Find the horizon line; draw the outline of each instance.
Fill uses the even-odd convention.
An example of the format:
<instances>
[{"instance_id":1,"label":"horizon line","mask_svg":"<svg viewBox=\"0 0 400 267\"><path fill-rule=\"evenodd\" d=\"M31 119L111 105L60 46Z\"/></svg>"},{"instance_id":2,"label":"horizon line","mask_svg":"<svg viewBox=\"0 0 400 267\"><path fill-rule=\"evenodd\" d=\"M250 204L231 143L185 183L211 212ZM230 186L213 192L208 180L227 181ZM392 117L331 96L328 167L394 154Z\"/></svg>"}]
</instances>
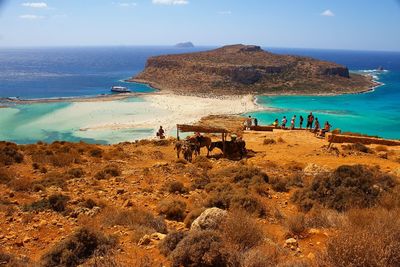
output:
<instances>
[{"instance_id":1,"label":"horizon line","mask_svg":"<svg viewBox=\"0 0 400 267\"><path fill-rule=\"evenodd\" d=\"M30 49L53 48L95 48L128 47L153 47L174 48L178 49L187 50L199 48L217 48L229 45L235 45L241 43L236 43L234 44L224 44L218 45L212 44L202 45L194 45L194 47L176 47L176 44L162 44L158 45L152 44L112 44L74 45L24 45L4 46L0 45L0 49ZM400 50L378 49L370 49L338 48L331 48L309 47L299 47L277 46L257 45L264 49L283 49L306 50L319 50L342 51L369 52L385 52L400 53ZM243 44L246 45L254 45L252 44Z\"/></svg>"}]
</instances>

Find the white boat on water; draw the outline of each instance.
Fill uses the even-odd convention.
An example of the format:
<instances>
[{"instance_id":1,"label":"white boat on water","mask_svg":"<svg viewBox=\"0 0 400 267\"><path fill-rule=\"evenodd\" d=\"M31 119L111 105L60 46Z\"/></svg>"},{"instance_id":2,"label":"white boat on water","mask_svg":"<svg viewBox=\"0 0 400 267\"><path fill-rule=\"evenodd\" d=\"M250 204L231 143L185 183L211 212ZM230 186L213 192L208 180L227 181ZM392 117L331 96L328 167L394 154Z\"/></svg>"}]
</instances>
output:
<instances>
[{"instance_id":1,"label":"white boat on water","mask_svg":"<svg viewBox=\"0 0 400 267\"><path fill-rule=\"evenodd\" d=\"M127 87L119 86L112 86L111 91L117 93L126 93L131 92Z\"/></svg>"}]
</instances>

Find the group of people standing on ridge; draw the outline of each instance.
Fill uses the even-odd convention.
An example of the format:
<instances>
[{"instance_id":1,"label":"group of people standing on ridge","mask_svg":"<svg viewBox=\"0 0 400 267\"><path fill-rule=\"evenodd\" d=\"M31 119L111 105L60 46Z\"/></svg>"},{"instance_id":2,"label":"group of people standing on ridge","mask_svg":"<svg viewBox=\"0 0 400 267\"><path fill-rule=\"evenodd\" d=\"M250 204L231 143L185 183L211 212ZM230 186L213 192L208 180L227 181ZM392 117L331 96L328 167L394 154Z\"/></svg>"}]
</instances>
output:
<instances>
[{"instance_id":1,"label":"group of people standing on ridge","mask_svg":"<svg viewBox=\"0 0 400 267\"><path fill-rule=\"evenodd\" d=\"M306 128L304 129L308 129L313 130L314 133L320 136L324 136L326 132L330 132L331 126L328 121L326 121L324 126L322 129L319 120L310 112L306 119L307 119ZM281 121L281 125L279 125L279 120L277 119L276 118L272 125L277 128L279 126L283 129L287 129L288 120L286 116L285 115ZM291 118L290 123L290 127L288 128L292 130L296 128L295 127L297 116L295 115ZM300 114L299 121L299 128L303 130L304 117ZM314 124L314 129L313 127Z\"/></svg>"}]
</instances>

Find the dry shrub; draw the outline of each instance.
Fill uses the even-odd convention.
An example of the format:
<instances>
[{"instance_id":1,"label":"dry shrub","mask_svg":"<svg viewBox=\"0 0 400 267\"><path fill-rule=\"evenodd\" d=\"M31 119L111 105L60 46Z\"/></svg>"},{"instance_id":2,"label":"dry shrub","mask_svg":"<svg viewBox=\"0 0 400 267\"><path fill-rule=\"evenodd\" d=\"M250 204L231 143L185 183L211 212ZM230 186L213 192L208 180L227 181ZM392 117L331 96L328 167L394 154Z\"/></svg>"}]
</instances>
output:
<instances>
[{"instance_id":1,"label":"dry shrub","mask_svg":"<svg viewBox=\"0 0 400 267\"><path fill-rule=\"evenodd\" d=\"M32 188L32 182L30 178L24 177L20 177L14 179L8 184L10 188L11 188L15 191L26 192L31 190Z\"/></svg>"},{"instance_id":2,"label":"dry shrub","mask_svg":"<svg viewBox=\"0 0 400 267\"><path fill-rule=\"evenodd\" d=\"M361 165L344 165L339 167L332 173L325 176L317 176L310 185L296 192L293 197L294 201L299 204L301 209L305 211L309 211L316 202L326 207L340 211L344 211L350 208L364 208L374 206L384 191L388 191L395 186L395 181L392 177L377 170Z\"/></svg>"},{"instance_id":3,"label":"dry shrub","mask_svg":"<svg viewBox=\"0 0 400 267\"><path fill-rule=\"evenodd\" d=\"M62 212L66 211L66 208L69 197L61 194L55 194L53 195L52 195L48 198L40 200L24 206L23 209L25 211L41 211L49 209L58 212Z\"/></svg>"},{"instance_id":4,"label":"dry shrub","mask_svg":"<svg viewBox=\"0 0 400 267\"><path fill-rule=\"evenodd\" d=\"M263 246L257 247L250 250L243 254L241 266L246 267L276 267L279 261L280 252L279 251L277 247L278 246L270 245L265 245Z\"/></svg>"},{"instance_id":5,"label":"dry shrub","mask_svg":"<svg viewBox=\"0 0 400 267\"><path fill-rule=\"evenodd\" d=\"M16 255L5 252L0 249L0 266L24 267L33 266L33 264L29 259L25 257L23 258L16 256Z\"/></svg>"},{"instance_id":6,"label":"dry shrub","mask_svg":"<svg viewBox=\"0 0 400 267\"><path fill-rule=\"evenodd\" d=\"M25 152L32 156L32 161L38 164L51 164L56 167L64 167L69 166L74 163L80 163L81 159L78 147L78 144L76 144L60 141L62 142L56 142L49 145L45 144L41 145L30 145L25 147Z\"/></svg>"},{"instance_id":7,"label":"dry shrub","mask_svg":"<svg viewBox=\"0 0 400 267\"><path fill-rule=\"evenodd\" d=\"M277 267L308 267L315 266L315 264L311 264L313 263L308 259L288 259L290 260L286 260L278 264L277 263Z\"/></svg>"},{"instance_id":8,"label":"dry shrub","mask_svg":"<svg viewBox=\"0 0 400 267\"><path fill-rule=\"evenodd\" d=\"M381 198L380 197L379 205L383 207L388 210L400 209L400 185L396 185L390 192L385 192Z\"/></svg>"},{"instance_id":9,"label":"dry shrub","mask_svg":"<svg viewBox=\"0 0 400 267\"><path fill-rule=\"evenodd\" d=\"M195 220L207 209L203 208L198 208L189 212L185 218L184 223L187 228L190 228L194 220Z\"/></svg>"},{"instance_id":10,"label":"dry shrub","mask_svg":"<svg viewBox=\"0 0 400 267\"><path fill-rule=\"evenodd\" d=\"M165 190L169 192L170 193L179 193L184 194L182 193L187 193L188 190L187 189L182 182L174 180L175 181L169 181L166 183L164 185Z\"/></svg>"},{"instance_id":11,"label":"dry shrub","mask_svg":"<svg viewBox=\"0 0 400 267\"><path fill-rule=\"evenodd\" d=\"M279 192L288 192L289 190L289 182L287 178L283 177L278 177L276 176L272 178L271 177L270 182L271 186L274 191Z\"/></svg>"},{"instance_id":12,"label":"dry shrub","mask_svg":"<svg viewBox=\"0 0 400 267\"><path fill-rule=\"evenodd\" d=\"M197 156L193 161L193 163L195 166L204 170L209 170L213 168L213 165L206 157L202 156Z\"/></svg>"},{"instance_id":13,"label":"dry shrub","mask_svg":"<svg viewBox=\"0 0 400 267\"><path fill-rule=\"evenodd\" d=\"M398 215L399 210L393 211L389 211L382 209L375 209L371 210L356 210L349 213L349 222L341 229L337 235L329 239L327 245L326 253L323 258L323 266L329 266L345 267L352 266L375 266L380 267L393 266L400 266L400 219Z\"/></svg>"},{"instance_id":14,"label":"dry shrub","mask_svg":"<svg viewBox=\"0 0 400 267\"><path fill-rule=\"evenodd\" d=\"M224 240L231 244L237 251L243 252L255 247L263 243L264 238L264 234L262 229L257 223L254 219L250 218L247 214L239 210L230 213L228 217L225 221L221 230L224 236Z\"/></svg>"},{"instance_id":15,"label":"dry shrub","mask_svg":"<svg viewBox=\"0 0 400 267\"><path fill-rule=\"evenodd\" d=\"M183 238L187 236L187 232L184 232L175 231L168 233L168 235L159 243L158 247L160 251L161 254L167 257L168 256L169 256L172 251L176 248L178 244Z\"/></svg>"},{"instance_id":16,"label":"dry shrub","mask_svg":"<svg viewBox=\"0 0 400 267\"><path fill-rule=\"evenodd\" d=\"M193 190L198 189L204 189L211 181L207 174L205 174L196 177L192 179L191 185L191 189Z\"/></svg>"},{"instance_id":17,"label":"dry shrub","mask_svg":"<svg viewBox=\"0 0 400 267\"><path fill-rule=\"evenodd\" d=\"M100 148L94 148L90 150L89 153L89 154L91 157L100 158L103 156L103 150Z\"/></svg>"},{"instance_id":18,"label":"dry shrub","mask_svg":"<svg viewBox=\"0 0 400 267\"><path fill-rule=\"evenodd\" d=\"M207 199L205 205L207 207L216 207L222 209L240 209L245 211L250 214L255 215L259 217L263 217L267 214L264 206L261 201L257 198L251 195L250 192L243 190L234 190L230 188L226 190L216 192L210 195Z\"/></svg>"},{"instance_id":19,"label":"dry shrub","mask_svg":"<svg viewBox=\"0 0 400 267\"><path fill-rule=\"evenodd\" d=\"M47 267L58 266L77 266L83 263L95 254L104 254L111 248L115 246L117 242L115 238L107 236L92 229L86 228L81 228L69 236L64 240L55 245L55 246L41 258L42 265Z\"/></svg>"},{"instance_id":20,"label":"dry shrub","mask_svg":"<svg viewBox=\"0 0 400 267\"><path fill-rule=\"evenodd\" d=\"M175 200L167 199L169 200L164 200L160 201L157 207L159 214L165 215L167 219L181 221L185 218L186 210L186 203L180 200Z\"/></svg>"},{"instance_id":21,"label":"dry shrub","mask_svg":"<svg viewBox=\"0 0 400 267\"><path fill-rule=\"evenodd\" d=\"M75 178L80 178L84 176L84 172L82 168L73 168L69 170L68 171L67 173L70 177Z\"/></svg>"},{"instance_id":22,"label":"dry shrub","mask_svg":"<svg viewBox=\"0 0 400 267\"><path fill-rule=\"evenodd\" d=\"M281 137L280 136L277 140L278 143L285 143L285 140Z\"/></svg>"},{"instance_id":23,"label":"dry shrub","mask_svg":"<svg viewBox=\"0 0 400 267\"><path fill-rule=\"evenodd\" d=\"M353 144L344 145L341 147L345 150L358 152L367 153L373 153L373 151L369 148L363 144L359 143L351 143Z\"/></svg>"},{"instance_id":24,"label":"dry shrub","mask_svg":"<svg viewBox=\"0 0 400 267\"><path fill-rule=\"evenodd\" d=\"M106 226L123 226L135 230L141 227L145 228L150 231L149 234L156 232L167 234L167 228L165 223L163 219L155 216L149 212L139 209L121 210L109 207L104 210L101 215L103 224Z\"/></svg>"},{"instance_id":25,"label":"dry shrub","mask_svg":"<svg viewBox=\"0 0 400 267\"><path fill-rule=\"evenodd\" d=\"M99 180L111 178L109 177L116 177L121 175L121 172L118 166L114 164L110 164L103 168L104 169L100 171L95 174L95 178Z\"/></svg>"},{"instance_id":26,"label":"dry shrub","mask_svg":"<svg viewBox=\"0 0 400 267\"><path fill-rule=\"evenodd\" d=\"M233 177L233 182L238 183L236 182L251 181L261 181L267 183L269 182L269 178L267 174L262 171L258 168L250 166L242 166L233 171L236 173Z\"/></svg>"},{"instance_id":27,"label":"dry shrub","mask_svg":"<svg viewBox=\"0 0 400 267\"><path fill-rule=\"evenodd\" d=\"M3 168L0 167L0 183L5 184L9 183L14 177L14 175L9 169Z\"/></svg>"},{"instance_id":28,"label":"dry shrub","mask_svg":"<svg viewBox=\"0 0 400 267\"><path fill-rule=\"evenodd\" d=\"M288 217L287 220L287 226L290 234L294 236L300 236L305 233L306 229L306 222L304 214L299 213Z\"/></svg>"},{"instance_id":29,"label":"dry shrub","mask_svg":"<svg viewBox=\"0 0 400 267\"><path fill-rule=\"evenodd\" d=\"M237 266L233 261L235 260L230 251L226 249L219 233L214 231L192 231L179 242L175 249L170 255L172 262L172 266L200 266L204 267L225 266Z\"/></svg>"},{"instance_id":30,"label":"dry shrub","mask_svg":"<svg viewBox=\"0 0 400 267\"><path fill-rule=\"evenodd\" d=\"M263 144L265 145L269 145L276 144L276 141L275 140L270 138L267 138L263 140Z\"/></svg>"},{"instance_id":31,"label":"dry shrub","mask_svg":"<svg viewBox=\"0 0 400 267\"><path fill-rule=\"evenodd\" d=\"M50 186L58 187L64 189L66 186L66 181L71 178L62 173L53 171L53 172L46 173L43 179L40 179L42 180L32 182L32 186L37 186L35 185L41 186L45 188L52 187Z\"/></svg>"},{"instance_id":32,"label":"dry shrub","mask_svg":"<svg viewBox=\"0 0 400 267\"><path fill-rule=\"evenodd\" d=\"M312 228L337 228L342 226L345 222L345 215L335 210L328 209L321 207L314 207L312 210L307 213L305 218L306 224L307 227Z\"/></svg>"},{"instance_id":33,"label":"dry shrub","mask_svg":"<svg viewBox=\"0 0 400 267\"><path fill-rule=\"evenodd\" d=\"M3 165L11 165L15 163L20 163L23 161L24 157L22 153L20 151L18 145L14 144L15 143L4 142L0 142L0 166Z\"/></svg>"},{"instance_id":34,"label":"dry shrub","mask_svg":"<svg viewBox=\"0 0 400 267\"><path fill-rule=\"evenodd\" d=\"M301 163L294 161L292 161L290 162L286 164L285 163L285 168L291 171L295 172L299 172L303 171L304 165Z\"/></svg>"}]
</instances>

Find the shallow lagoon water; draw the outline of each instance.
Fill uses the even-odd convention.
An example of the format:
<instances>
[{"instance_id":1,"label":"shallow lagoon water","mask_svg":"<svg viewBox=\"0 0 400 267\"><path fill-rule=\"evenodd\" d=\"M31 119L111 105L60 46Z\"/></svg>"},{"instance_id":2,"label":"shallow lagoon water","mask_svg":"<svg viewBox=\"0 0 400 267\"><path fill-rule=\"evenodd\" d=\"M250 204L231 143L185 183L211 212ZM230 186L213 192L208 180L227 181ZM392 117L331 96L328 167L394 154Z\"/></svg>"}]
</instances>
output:
<instances>
[{"instance_id":1,"label":"shallow lagoon water","mask_svg":"<svg viewBox=\"0 0 400 267\"><path fill-rule=\"evenodd\" d=\"M261 124L271 124L277 117L280 122L284 115L290 120L293 115L297 115L297 127L300 114L305 118L311 111L317 117L322 125L327 121L335 128L339 128L343 131L355 132L388 138L400 139L400 73L390 71L381 73L374 73L384 85L369 93L351 95L329 96L262 96L258 97L258 102L262 105L274 108L274 111L266 111L248 114L258 118Z\"/></svg>"},{"instance_id":2,"label":"shallow lagoon water","mask_svg":"<svg viewBox=\"0 0 400 267\"><path fill-rule=\"evenodd\" d=\"M109 93L110 86L117 84L127 85L131 90L139 92L150 92L154 90L145 85L135 84L128 84L122 81L143 69L148 56L205 50L210 48L182 49L162 47L106 47L102 48L57 48L23 49L0 49L0 97L44 98L82 96L90 96ZM295 114L305 116L312 110L322 123L328 120L334 127L346 131L357 132L389 138L400 139L400 52L373 52L266 48L274 53L305 55L346 65L353 70L370 70L382 66L390 71L381 73L369 72L377 76L385 85L370 93L355 95L329 96L291 96L259 97L258 101L261 105L274 108L274 111L264 111L250 114L259 118L260 124L269 124L276 118L280 119L285 115L289 118ZM85 130L85 128L106 122L125 124L135 121L143 122L148 116L163 117L142 98L130 98L121 101L101 102L95 107L91 104L62 102L56 103L18 105L7 108L0 108L0 139L20 143L33 143L40 140L50 142L57 140L76 141L81 140L92 143L114 143L153 136L155 130L144 127L132 128L100 128Z\"/></svg>"}]
</instances>

